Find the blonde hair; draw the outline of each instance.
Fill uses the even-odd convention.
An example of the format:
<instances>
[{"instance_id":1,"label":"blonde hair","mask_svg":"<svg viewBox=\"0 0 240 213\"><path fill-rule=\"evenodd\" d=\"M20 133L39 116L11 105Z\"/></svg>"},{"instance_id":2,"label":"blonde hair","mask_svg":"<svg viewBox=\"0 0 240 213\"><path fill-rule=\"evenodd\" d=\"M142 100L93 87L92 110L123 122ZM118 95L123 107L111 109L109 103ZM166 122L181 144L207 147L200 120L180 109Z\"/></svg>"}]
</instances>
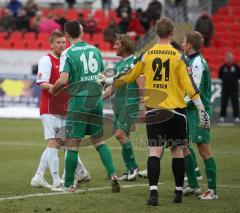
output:
<instances>
[{"instance_id":1,"label":"blonde hair","mask_svg":"<svg viewBox=\"0 0 240 213\"><path fill-rule=\"evenodd\" d=\"M118 40L121 44L125 51L129 53L134 53L135 49L135 44L134 42L129 35L125 34L116 34L116 40Z\"/></svg>"},{"instance_id":2,"label":"blonde hair","mask_svg":"<svg viewBox=\"0 0 240 213\"><path fill-rule=\"evenodd\" d=\"M170 35L173 31L174 25L172 20L168 18L161 18L157 21L156 26L156 34L161 38L166 38L170 36Z\"/></svg>"},{"instance_id":3,"label":"blonde hair","mask_svg":"<svg viewBox=\"0 0 240 213\"><path fill-rule=\"evenodd\" d=\"M49 42L52 44L54 42L55 38L58 38L65 37L65 34L57 29L56 29L54 30L53 30L49 37Z\"/></svg>"}]
</instances>

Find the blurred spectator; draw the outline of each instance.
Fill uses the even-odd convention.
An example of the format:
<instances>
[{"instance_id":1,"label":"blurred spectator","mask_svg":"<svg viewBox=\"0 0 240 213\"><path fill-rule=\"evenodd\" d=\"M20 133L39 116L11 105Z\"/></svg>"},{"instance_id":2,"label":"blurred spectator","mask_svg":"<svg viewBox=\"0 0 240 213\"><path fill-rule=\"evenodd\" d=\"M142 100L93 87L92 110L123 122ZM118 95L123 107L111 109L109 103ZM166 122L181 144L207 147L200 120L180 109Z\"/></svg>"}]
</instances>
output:
<instances>
[{"instance_id":1,"label":"blurred spectator","mask_svg":"<svg viewBox=\"0 0 240 213\"><path fill-rule=\"evenodd\" d=\"M85 24L86 26L84 18L84 14L80 13L78 15L78 20L77 20L82 26L85 32Z\"/></svg>"},{"instance_id":2,"label":"blurred spectator","mask_svg":"<svg viewBox=\"0 0 240 213\"><path fill-rule=\"evenodd\" d=\"M188 16L186 15L188 15L187 0L175 0L175 13L179 15L177 16L182 15L183 17L185 22L189 21L188 20Z\"/></svg>"},{"instance_id":3,"label":"blurred spectator","mask_svg":"<svg viewBox=\"0 0 240 213\"><path fill-rule=\"evenodd\" d=\"M6 8L4 11L3 15L0 20L0 31L3 32L8 32L9 35L14 31L15 27L15 19L12 15L12 12L8 9Z\"/></svg>"},{"instance_id":4,"label":"blurred spectator","mask_svg":"<svg viewBox=\"0 0 240 213\"><path fill-rule=\"evenodd\" d=\"M120 29L116 23L114 19L110 19L108 27L105 29L104 34L104 40L110 43L111 45L112 48L115 41L116 34L121 32Z\"/></svg>"},{"instance_id":5,"label":"blurred spectator","mask_svg":"<svg viewBox=\"0 0 240 213\"><path fill-rule=\"evenodd\" d=\"M111 0L101 0L102 4L102 9L105 10L110 10L111 8L111 2L112 4Z\"/></svg>"},{"instance_id":6,"label":"blurred spectator","mask_svg":"<svg viewBox=\"0 0 240 213\"><path fill-rule=\"evenodd\" d=\"M44 19L40 22L39 27L39 33L48 33L50 34L53 30L57 29L61 30L61 26L54 20L53 15L54 14L49 14L47 19Z\"/></svg>"},{"instance_id":7,"label":"blurred spectator","mask_svg":"<svg viewBox=\"0 0 240 213\"><path fill-rule=\"evenodd\" d=\"M40 22L43 20L43 16L41 11L40 10L36 12L36 16L32 18L34 19L31 20L30 29L31 27L31 31L33 31L37 33L39 32L39 28Z\"/></svg>"},{"instance_id":8,"label":"blurred spectator","mask_svg":"<svg viewBox=\"0 0 240 213\"><path fill-rule=\"evenodd\" d=\"M85 32L89 34L90 35L90 39L92 39L94 34L96 33L97 29L97 23L94 18L92 14L89 14L85 24Z\"/></svg>"},{"instance_id":9,"label":"blurred spectator","mask_svg":"<svg viewBox=\"0 0 240 213\"><path fill-rule=\"evenodd\" d=\"M66 0L66 2L68 5L68 7L69 9L74 7L74 5L76 2L76 0Z\"/></svg>"},{"instance_id":10,"label":"blurred spectator","mask_svg":"<svg viewBox=\"0 0 240 213\"><path fill-rule=\"evenodd\" d=\"M121 31L121 33L126 33L128 30L128 25L130 20L129 15L125 12L122 13L122 18L118 25Z\"/></svg>"},{"instance_id":11,"label":"blurred spectator","mask_svg":"<svg viewBox=\"0 0 240 213\"><path fill-rule=\"evenodd\" d=\"M38 11L38 7L34 0L28 0L25 5L24 7L28 16L30 17L34 17L37 11Z\"/></svg>"},{"instance_id":12,"label":"blurred spectator","mask_svg":"<svg viewBox=\"0 0 240 213\"><path fill-rule=\"evenodd\" d=\"M143 33L144 35L144 29L141 25L139 19L136 18L136 16L132 16L128 24L128 29L127 31L133 34L135 39L138 39L140 35L141 36Z\"/></svg>"},{"instance_id":13,"label":"blurred spectator","mask_svg":"<svg viewBox=\"0 0 240 213\"><path fill-rule=\"evenodd\" d=\"M150 22L147 14L145 13L147 12L143 12L142 9L138 9L137 11L137 15L139 20L141 24L145 30L147 32L150 28Z\"/></svg>"},{"instance_id":14,"label":"blurred spectator","mask_svg":"<svg viewBox=\"0 0 240 213\"><path fill-rule=\"evenodd\" d=\"M205 46L209 46L210 45L210 41L213 35L214 31L213 25L212 22L211 17L210 17L207 9L204 9L202 12L201 16L197 19L195 26L195 30L199 32L203 35L204 40L204 44Z\"/></svg>"},{"instance_id":15,"label":"blurred spectator","mask_svg":"<svg viewBox=\"0 0 240 213\"><path fill-rule=\"evenodd\" d=\"M16 20L16 28L17 30L22 32L26 32L30 30L30 18L28 17L25 9L21 9L19 15Z\"/></svg>"},{"instance_id":16,"label":"blurred spectator","mask_svg":"<svg viewBox=\"0 0 240 213\"><path fill-rule=\"evenodd\" d=\"M233 109L233 114L235 121L235 122L239 123L240 122L239 117L239 102L238 85L238 81L240 78L240 67L235 63L234 62L234 56L231 52L227 52L225 56L226 63L221 66L219 70L219 77L222 81L222 86L221 103L220 122L224 122L225 121L227 105L228 105L228 99L231 98L232 105Z\"/></svg>"},{"instance_id":17,"label":"blurred spectator","mask_svg":"<svg viewBox=\"0 0 240 213\"><path fill-rule=\"evenodd\" d=\"M7 8L11 11L13 16L16 17L17 17L19 12L22 7L22 5L20 1L16 0L9 0L11 1L7 4Z\"/></svg>"},{"instance_id":18,"label":"blurred spectator","mask_svg":"<svg viewBox=\"0 0 240 213\"><path fill-rule=\"evenodd\" d=\"M129 0L120 0L120 2L118 8L116 10L117 16L121 18L123 18L123 16L126 12L129 18L130 17L131 17L132 10L131 7Z\"/></svg>"},{"instance_id":19,"label":"blurred spectator","mask_svg":"<svg viewBox=\"0 0 240 213\"><path fill-rule=\"evenodd\" d=\"M60 14L62 15L59 15L55 21L61 26L61 29L64 29L64 25L67 20L64 15L65 14Z\"/></svg>"},{"instance_id":20,"label":"blurred spectator","mask_svg":"<svg viewBox=\"0 0 240 213\"><path fill-rule=\"evenodd\" d=\"M144 0L133 0L133 9L135 10L139 10L140 9L144 11L145 9L146 11L145 5L146 7L146 1Z\"/></svg>"},{"instance_id":21,"label":"blurred spectator","mask_svg":"<svg viewBox=\"0 0 240 213\"><path fill-rule=\"evenodd\" d=\"M161 17L162 8L162 4L157 0L153 0L149 3L146 13L147 14L150 21L152 21L153 19L154 24L155 24L157 20Z\"/></svg>"}]
</instances>

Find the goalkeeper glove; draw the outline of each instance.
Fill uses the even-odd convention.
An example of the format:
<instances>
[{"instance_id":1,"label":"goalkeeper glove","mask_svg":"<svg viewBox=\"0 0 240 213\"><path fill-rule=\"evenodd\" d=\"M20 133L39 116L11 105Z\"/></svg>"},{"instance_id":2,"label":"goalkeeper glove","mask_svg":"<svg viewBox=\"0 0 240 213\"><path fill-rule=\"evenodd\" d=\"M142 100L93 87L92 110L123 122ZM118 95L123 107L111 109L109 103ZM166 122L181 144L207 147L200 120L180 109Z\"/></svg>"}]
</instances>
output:
<instances>
[{"instance_id":1,"label":"goalkeeper glove","mask_svg":"<svg viewBox=\"0 0 240 213\"><path fill-rule=\"evenodd\" d=\"M200 98L193 100L194 103L198 111L199 119L199 127L202 128L206 128L204 129L210 128L210 120L209 116L205 110L205 109L202 103Z\"/></svg>"}]
</instances>

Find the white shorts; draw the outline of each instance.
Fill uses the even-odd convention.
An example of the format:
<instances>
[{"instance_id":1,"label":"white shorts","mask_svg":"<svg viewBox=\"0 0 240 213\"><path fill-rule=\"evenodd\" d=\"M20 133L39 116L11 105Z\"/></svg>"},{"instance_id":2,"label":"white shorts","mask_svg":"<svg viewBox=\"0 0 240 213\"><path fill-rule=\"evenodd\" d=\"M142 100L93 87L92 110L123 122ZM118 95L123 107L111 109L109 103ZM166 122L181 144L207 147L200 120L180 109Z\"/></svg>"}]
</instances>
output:
<instances>
[{"instance_id":1,"label":"white shorts","mask_svg":"<svg viewBox=\"0 0 240 213\"><path fill-rule=\"evenodd\" d=\"M65 141L65 116L49 114L44 114L40 116L43 124L44 130L44 136L45 140L56 138L60 138L63 141Z\"/></svg>"}]
</instances>

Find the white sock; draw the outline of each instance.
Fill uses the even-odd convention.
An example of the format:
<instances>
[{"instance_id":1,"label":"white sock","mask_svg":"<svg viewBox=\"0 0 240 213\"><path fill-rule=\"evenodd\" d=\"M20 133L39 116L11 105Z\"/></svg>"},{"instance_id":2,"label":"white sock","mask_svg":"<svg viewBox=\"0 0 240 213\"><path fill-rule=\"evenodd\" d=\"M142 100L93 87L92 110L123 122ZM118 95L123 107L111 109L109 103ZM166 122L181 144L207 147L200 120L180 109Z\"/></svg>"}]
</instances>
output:
<instances>
[{"instance_id":1,"label":"white sock","mask_svg":"<svg viewBox=\"0 0 240 213\"><path fill-rule=\"evenodd\" d=\"M84 166L78 154L78 162L77 166L76 171L75 173L80 176L84 176L88 174L88 172Z\"/></svg>"},{"instance_id":2,"label":"white sock","mask_svg":"<svg viewBox=\"0 0 240 213\"><path fill-rule=\"evenodd\" d=\"M52 148L48 148L48 162L50 170L53 180L53 185L57 185L57 184L61 183L61 180L59 176L59 162L58 153L58 149Z\"/></svg>"},{"instance_id":3,"label":"white sock","mask_svg":"<svg viewBox=\"0 0 240 213\"><path fill-rule=\"evenodd\" d=\"M48 162L47 158L48 152L48 148L46 148L43 152L41 157L39 165L36 173L35 176L39 176L39 177L43 178L46 170L48 167Z\"/></svg>"}]
</instances>

